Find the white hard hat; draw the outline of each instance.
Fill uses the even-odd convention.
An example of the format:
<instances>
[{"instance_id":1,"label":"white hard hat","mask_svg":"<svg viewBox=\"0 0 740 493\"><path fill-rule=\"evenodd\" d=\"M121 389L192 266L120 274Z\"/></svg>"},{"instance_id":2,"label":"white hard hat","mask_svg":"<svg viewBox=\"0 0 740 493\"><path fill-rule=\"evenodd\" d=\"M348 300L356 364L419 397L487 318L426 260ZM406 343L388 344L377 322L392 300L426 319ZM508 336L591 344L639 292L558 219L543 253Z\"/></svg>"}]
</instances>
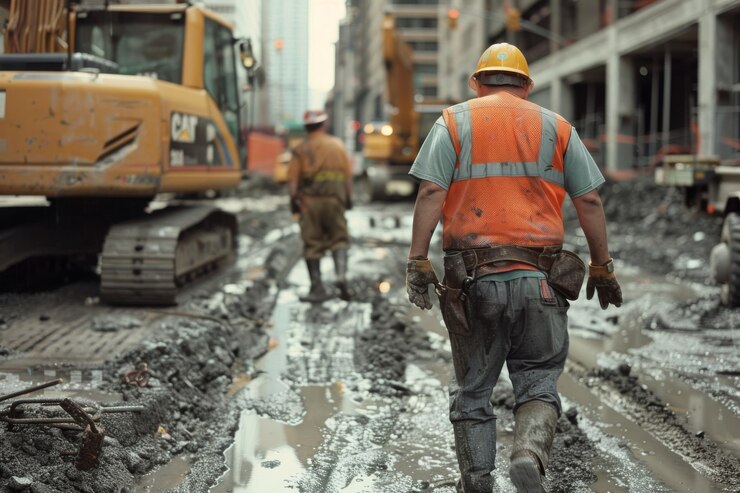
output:
<instances>
[{"instance_id":1,"label":"white hard hat","mask_svg":"<svg viewBox=\"0 0 740 493\"><path fill-rule=\"evenodd\" d=\"M323 122L327 120L328 116L324 111L320 110L307 110L304 114L303 121L305 125L317 124Z\"/></svg>"}]
</instances>

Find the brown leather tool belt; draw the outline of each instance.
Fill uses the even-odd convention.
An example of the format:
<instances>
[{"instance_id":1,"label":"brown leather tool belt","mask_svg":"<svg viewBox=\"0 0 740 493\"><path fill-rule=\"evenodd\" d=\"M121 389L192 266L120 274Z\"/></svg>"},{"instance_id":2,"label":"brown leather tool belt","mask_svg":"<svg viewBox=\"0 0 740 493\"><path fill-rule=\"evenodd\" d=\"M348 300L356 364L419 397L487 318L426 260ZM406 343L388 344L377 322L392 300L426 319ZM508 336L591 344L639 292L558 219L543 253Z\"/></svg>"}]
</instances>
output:
<instances>
[{"instance_id":1,"label":"brown leather tool belt","mask_svg":"<svg viewBox=\"0 0 740 493\"><path fill-rule=\"evenodd\" d=\"M541 247L526 247L515 245L500 245L498 246L465 250L461 251L466 270L474 279L499 270L495 268L514 263L522 263L530 265L547 274L549 284L568 299L573 300L577 299L585 274L585 264L575 253L562 249L562 245L557 245Z\"/></svg>"},{"instance_id":2,"label":"brown leather tool belt","mask_svg":"<svg viewBox=\"0 0 740 493\"><path fill-rule=\"evenodd\" d=\"M500 245L498 246L465 250L462 253L466 269L475 276L481 275L480 268L486 266L493 264L504 265L512 263L525 263L545 272L549 271L558 253L562 251L562 245L557 245L542 247L526 247L515 245Z\"/></svg>"}]
</instances>

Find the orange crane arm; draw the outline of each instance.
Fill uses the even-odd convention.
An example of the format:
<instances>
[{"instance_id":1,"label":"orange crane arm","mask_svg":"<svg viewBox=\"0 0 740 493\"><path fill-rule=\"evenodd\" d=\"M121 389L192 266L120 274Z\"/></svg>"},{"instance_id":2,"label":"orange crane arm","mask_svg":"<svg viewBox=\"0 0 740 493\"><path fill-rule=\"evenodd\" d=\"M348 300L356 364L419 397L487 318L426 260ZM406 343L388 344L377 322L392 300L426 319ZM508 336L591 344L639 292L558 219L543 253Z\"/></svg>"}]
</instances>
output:
<instances>
[{"instance_id":1,"label":"orange crane arm","mask_svg":"<svg viewBox=\"0 0 740 493\"><path fill-rule=\"evenodd\" d=\"M66 29L66 23L64 22L65 0L11 0L8 23L3 33L6 53L38 53L66 51L66 43L63 39Z\"/></svg>"},{"instance_id":2,"label":"orange crane arm","mask_svg":"<svg viewBox=\"0 0 740 493\"><path fill-rule=\"evenodd\" d=\"M389 104L392 108L390 123L393 129L390 160L397 164L411 164L418 152L419 146L419 118L414 106L413 61L413 52L411 47L401 39L395 27L395 20L392 14L386 14L383 23L383 54L386 70L386 79Z\"/></svg>"}]
</instances>

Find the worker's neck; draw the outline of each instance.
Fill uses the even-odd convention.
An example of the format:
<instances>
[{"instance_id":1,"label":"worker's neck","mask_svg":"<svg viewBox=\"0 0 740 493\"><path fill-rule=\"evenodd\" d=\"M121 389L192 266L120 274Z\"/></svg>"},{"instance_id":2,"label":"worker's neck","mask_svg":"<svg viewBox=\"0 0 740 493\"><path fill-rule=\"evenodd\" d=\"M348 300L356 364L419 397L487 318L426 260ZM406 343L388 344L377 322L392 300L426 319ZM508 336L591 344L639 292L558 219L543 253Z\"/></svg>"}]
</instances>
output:
<instances>
[{"instance_id":1,"label":"worker's neck","mask_svg":"<svg viewBox=\"0 0 740 493\"><path fill-rule=\"evenodd\" d=\"M491 95L501 94L506 93L522 99L526 99L527 94L526 89L512 86L490 86L480 85L478 91L478 97L483 97Z\"/></svg>"}]
</instances>

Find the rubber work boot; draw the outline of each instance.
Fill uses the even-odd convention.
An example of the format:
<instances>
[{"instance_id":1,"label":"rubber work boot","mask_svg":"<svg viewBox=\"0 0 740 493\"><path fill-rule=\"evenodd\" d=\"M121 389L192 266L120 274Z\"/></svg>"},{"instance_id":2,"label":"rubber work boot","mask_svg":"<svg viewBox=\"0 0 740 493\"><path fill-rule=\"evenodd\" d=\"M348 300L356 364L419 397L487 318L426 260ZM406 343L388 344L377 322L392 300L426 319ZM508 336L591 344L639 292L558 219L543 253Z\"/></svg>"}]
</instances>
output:
<instances>
[{"instance_id":1,"label":"rubber work boot","mask_svg":"<svg viewBox=\"0 0 740 493\"><path fill-rule=\"evenodd\" d=\"M494 486L494 479L491 473L495 467L495 450L496 434L495 430L496 422L495 418L484 422L462 421L453 423L456 453L461 474L461 479L456 486L457 492L472 493L491 493Z\"/></svg>"},{"instance_id":2,"label":"rubber work boot","mask_svg":"<svg viewBox=\"0 0 740 493\"><path fill-rule=\"evenodd\" d=\"M340 291L339 298L348 302L351 299L352 295L348 287L346 278L348 254L347 249L337 249L332 251L335 268L336 278L335 284Z\"/></svg>"},{"instance_id":3,"label":"rubber work boot","mask_svg":"<svg viewBox=\"0 0 740 493\"><path fill-rule=\"evenodd\" d=\"M320 303L329 299L330 297L323 284L321 278L320 263L320 259L306 259L306 263L308 270L311 283L311 287L308 294L298 298L304 302Z\"/></svg>"},{"instance_id":4,"label":"rubber work boot","mask_svg":"<svg viewBox=\"0 0 740 493\"><path fill-rule=\"evenodd\" d=\"M557 419L557 410L555 406L546 402L538 400L532 400L521 405L515 413L514 445L512 451L509 473L512 481L518 493L544 493L545 489L542 484L554 437Z\"/></svg>"}]
</instances>

